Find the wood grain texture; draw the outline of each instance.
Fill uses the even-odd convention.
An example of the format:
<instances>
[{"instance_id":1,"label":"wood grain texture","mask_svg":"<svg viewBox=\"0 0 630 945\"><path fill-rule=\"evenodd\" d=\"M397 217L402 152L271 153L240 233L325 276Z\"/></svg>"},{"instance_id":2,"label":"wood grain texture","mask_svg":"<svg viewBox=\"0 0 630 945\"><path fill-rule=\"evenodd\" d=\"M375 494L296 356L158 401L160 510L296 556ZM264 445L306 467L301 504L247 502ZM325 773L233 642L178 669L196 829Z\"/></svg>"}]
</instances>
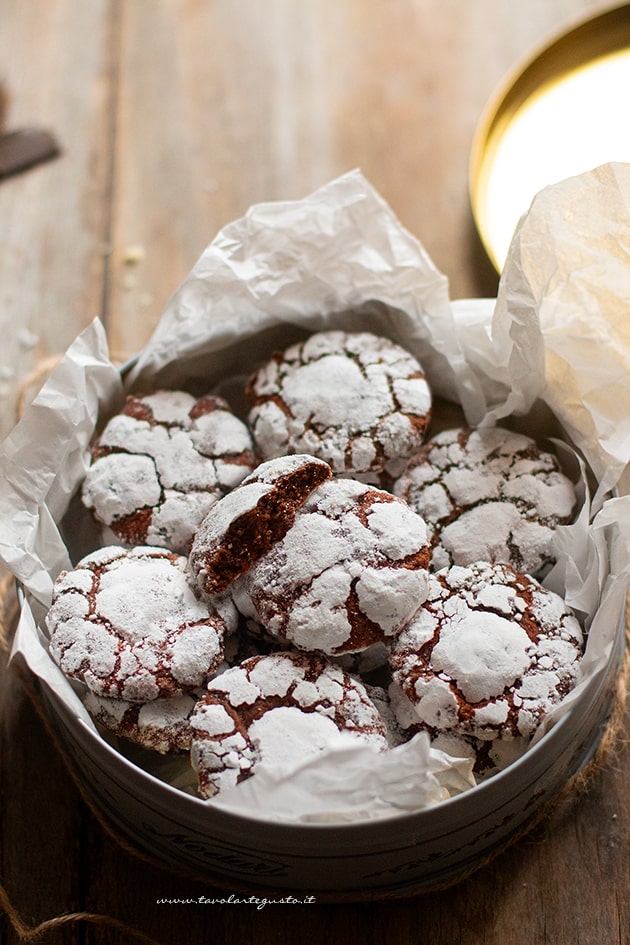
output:
<instances>
[{"instance_id":1,"label":"wood grain texture","mask_svg":"<svg viewBox=\"0 0 630 945\"><path fill-rule=\"evenodd\" d=\"M0 327L3 333L0 354L1 433L9 430L19 381L43 358L65 350L81 328L101 313L104 282L111 181L108 173L111 109L110 13L107 2L74 3L70 0L53 0L44 4L28 0L19 4L4 2L0 11L0 73L7 90L6 130L37 124L53 131L63 151L62 157L2 182L0 189Z\"/></svg>"},{"instance_id":2,"label":"wood grain texture","mask_svg":"<svg viewBox=\"0 0 630 945\"><path fill-rule=\"evenodd\" d=\"M4 128L38 124L52 128L62 144L62 157L0 184L0 433L10 430L22 381L41 359L59 354L95 315L103 316L113 352L121 359L136 352L148 339L165 302L216 232L254 202L301 197L340 173L359 166L450 279L453 298L494 294L497 281L474 232L468 200L467 163L474 128L489 94L509 69L557 30L610 4L583 0L369 0L265 0L0 0L0 75L8 94ZM0 672L0 878L25 920L33 923L66 911L85 910L113 915L166 945L193 942L294 945L295 941L384 945L626 945L630 940L628 847L630 843L630 750L626 742L594 776L586 793L574 793L560 802L544 825L452 890L394 902L304 906L157 906L157 899L212 897L212 890L133 857L111 838L86 806L16 676L3 657ZM50 945L121 945L121 932L80 924L46 934ZM18 945L5 919L0 919L0 942Z\"/></svg>"}]
</instances>

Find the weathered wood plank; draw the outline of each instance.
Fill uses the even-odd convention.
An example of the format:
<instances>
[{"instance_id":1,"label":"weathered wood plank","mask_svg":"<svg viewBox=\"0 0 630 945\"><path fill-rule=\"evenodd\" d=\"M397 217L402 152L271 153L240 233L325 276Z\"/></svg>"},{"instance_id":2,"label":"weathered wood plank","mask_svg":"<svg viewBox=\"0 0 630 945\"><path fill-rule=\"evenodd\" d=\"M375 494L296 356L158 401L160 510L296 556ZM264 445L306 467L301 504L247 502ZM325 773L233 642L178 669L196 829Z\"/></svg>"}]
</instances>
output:
<instances>
[{"instance_id":1,"label":"weathered wood plank","mask_svg":"<svg viewBox=\"0 0 630 945\"><path fill-rule=\"evenodd\" d=\"M497 279L484 255L471 222L467 178L468 155L475 126L487 98L510 67L562 25L607 5L579 0L535 1L520 9L508 0L466 5L459 0L396 0L390 3L326 0L314 5L277 0L263 4L251 0L154 4L149 0L123 5L116 152L116 178L109 311L113 349L132 355L144 344L166 301L220 227L243 214L254 202L302 197L331 178L359 166L449 277L453 298L495 294ZM143 258L130 265L126 260L136 247L141 247Z\"/></svg>"},{"instance_id":2,"label":"weathered wood plank","mask_svg":"<svg viewBox=\"0 0 630 945\"><path fill-rule=\"evenodd\" d=\"M5 0L0 5L0 75L5 85L8 101L5 120L6 130L35 125L51 129L63 150L59 158L0 182L0 329L2 341L0 348L0 436L4 436L12 424L19 383L43 359L63 351L82 328L101 312L108 232L111 181L109 153L112 71L109 2L94 0L84 4L63 0L13 2Z\"/></svg>"},{"instance_id":3,"label":"weathered wood plank","mask_svg":"<svg viewBox=\"0 0 630 945\"><path fill-rule=\"evenodd\" d=\"M76 801L70 779L15 676L3 666L0 672L0 707L3 723L1 742L0 793L2 800L2 826L1 839L2 883L25 922L31 924L68 910L80 909L82 891L81 858L82 830L85 814ZM63 933L55 933L50 939L51 945L64 942ZM17 940L7 933L7 937L0 940L10 943Z\"/></svg>"}]
</instances>

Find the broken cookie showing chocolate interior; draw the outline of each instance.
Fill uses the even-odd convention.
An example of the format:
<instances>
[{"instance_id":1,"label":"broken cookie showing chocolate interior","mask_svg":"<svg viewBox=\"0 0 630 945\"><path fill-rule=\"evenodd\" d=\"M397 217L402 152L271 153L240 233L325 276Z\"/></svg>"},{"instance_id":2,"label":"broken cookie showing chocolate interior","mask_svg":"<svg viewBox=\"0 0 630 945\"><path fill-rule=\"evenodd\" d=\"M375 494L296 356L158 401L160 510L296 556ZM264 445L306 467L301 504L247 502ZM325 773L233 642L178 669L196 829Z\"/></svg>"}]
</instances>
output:
<instances>
[{"instance_id":1,"label":"broken cookie showing chocolate interior","mask_svg":"<svg viewBox=\"0 0 630 945\"><path fill-rule=\"evenodd\" d=\"M386 750L388 746L385 728L376 707L368 696L363 684L321 656L286 652L250 658L210 682L205 698L199 701L190 719L192 730L192 762L198 776L200 795L209 798L255 774L257 766L263 762L277 769L296 763L324 749L342 732Z\"/></svg>"},{"instance_id":2,"label":"broken cookie showing chocolate interior","mask_svg":"<svg viewBox=\"0 0 630 945\"><path fill-rule=\"evenodd\" d=\"M426 524L406 503L383 490L349 479L333 479L313 491L296 515L292 527L232 587L233 598L240 612L263 626L269 635L304 651L316 651L332 655L362 651L379 642L389 642L410 620L426 596L430 553Z\"/></svg>"},{"instance_id":3,"label":"broken cookie showing chocolate interior","mask_svg":"<svg viewBox=\"0 0 630 945\"><path fill-rule=\"evenodd\" d=\"M190 553L189 562L192 583L202 594L213 595L225 590L234 579L244 573L278 541L282 538L291 527L298 509L318 486L333 475L328 463L308 455L293 455L278 458L261 464L236 488L212 508L197 530Z\"/></svg>"}]
</instances>

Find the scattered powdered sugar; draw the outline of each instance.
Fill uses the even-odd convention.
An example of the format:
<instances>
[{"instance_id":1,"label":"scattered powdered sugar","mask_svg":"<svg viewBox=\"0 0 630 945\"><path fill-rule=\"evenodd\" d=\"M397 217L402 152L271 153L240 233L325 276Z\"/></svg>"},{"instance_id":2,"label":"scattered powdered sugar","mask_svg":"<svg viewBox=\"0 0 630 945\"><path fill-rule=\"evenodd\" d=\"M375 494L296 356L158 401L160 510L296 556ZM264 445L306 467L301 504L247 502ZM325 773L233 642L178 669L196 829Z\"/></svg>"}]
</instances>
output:
<instances>
[{"instance_id":1,"label":"scattered powdered sugar","mask_svg":"<svg viewBox=\"0 0 630 945\"><path fill-rule=\"evenodd\" d=\"M182 391L159 391L145 396L129 396L122 412L110 419L93 449L92 462L85 479L82 492L83 502L105 528L105 538L128 546L147 544L166 547L179 553L187 553L195 529L210 507L244 478L256 465L251 436L245 424L234 415L225 400L209 396L197 399Z\"/></svg>"},{"instance_id":2,"label":"scattered powdered sugar","mask_svg":"<svg viewBox=\"0 0 630 945\"><path fill-rule=\"evenodd\" d=\"M407 698L401 701L406 725L425 727L433 736L446 732L487 740L531 737L539 724L576 682L584 644L580 623L561 599L529 576L517 573L509 566L478 562L468 568L457 566L432 574L426 602L392 646L390 658L394 680ZM409 705L414 711L410 719Z\"/></svg>"},{"instance_id":3,"label":"scattered powdered sugar","mask_svg":"<svg viewBox=\"0 0 630 945\"><path fill-rule=\"evenodd\" d=\"M143 547L131 549L103 548L81 560L75 569L61 574L55 586L52 605L47 616L51 655L66 674L81 680L96 694L146 703L162 695L172 695L199 687L221 663L226 624L218 611L227 609L223 601L217 611L196 599L186 577L186 559L162 549Z\"/></svg>"},{"instance_id":4,"label":"scattered powdered sugar","mask_svg":"<svg viewBox=\"0 0 630 945\"><path fill-rule=\"evenodd\" d=\"M265 458L296 452L316 455L328 462L336 473L355 475L378 484L381 474L397 475L403 462L421 445L431 412L431 394L420 365L412 355L390 340L367 332L350 333L332 330L320 332L276 355L251 377L247 386L247 394L252 405L249 420L258 448Z\"/></svg>"},{"instance_id":5,"label":"scattered powdered sugar","mask_svg":"<svg viewBox=\"0 0 630 945\"><path fill-rule=\"evenodd\" d=\"M403 502L383 491L352 480L336 479L325 483L315 490L297 513L293 526L233 587L234 600L242 613L262 624L271 636L294 645L301 650L316 650L332 655L363 650L398 633L416 611L426 595L429 550L425 522Z\"/></svg>"},{"instance_id":6,"label":"scattered powdered sugar","mask_svg":"<svg viewBox=\"0 0 630 945\"><path fill-rule=\"evenodd\" d=\"M412 459L393 487L395 494L404 499L425 519L432 530L434 547L432 565L435 570L454 564L470 565L479 560L510 563L518 570L536 575L553 560L553 537L556 526L571 521L576 503L576 494L572 482L561 472L556 456L539 448L531 438L496 427L476 430L454 429L437 434Z\"/></svg>"},{"instance_id":7,"label":"scattered powdered sugar","mask_svg":"<svg viewBox=\"0 0 630 945\"><path fill-rule=\"evenodd\" d=\"M250 658L219 676L209 684L206 696L198 704L191 718L193 737L191 758L199 779L199 790L203 797L210 797L254 774L258 764L284 766L324 749L341 730L385 750L387 746L385 726L363 684L321 656L285 652Z\"/></svg>"}]
</instances>

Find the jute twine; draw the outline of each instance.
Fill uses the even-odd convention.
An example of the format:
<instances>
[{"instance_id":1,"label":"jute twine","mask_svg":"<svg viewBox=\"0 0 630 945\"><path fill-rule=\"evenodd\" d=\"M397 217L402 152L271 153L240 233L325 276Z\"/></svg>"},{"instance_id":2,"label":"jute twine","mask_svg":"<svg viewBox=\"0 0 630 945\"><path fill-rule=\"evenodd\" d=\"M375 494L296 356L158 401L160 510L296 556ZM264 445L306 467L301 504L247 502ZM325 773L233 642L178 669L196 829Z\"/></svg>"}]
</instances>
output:
<instances>
[{"instance_id":1,"label":"jute twine","mask_svg":"<svg viewBox=\"0 0 630 945\"><path fill-rule=\"evenodd\" d=\"M627 629L625 657L616 681L610 715L594 756L584 768L568 781L561 792L546 805L517 832L453 880L422 889L422 894L439 892L463 881L492 861L546 819L557 805L571 794L585 791L594 775L621 748L626 702L627 683L630 678L630 637ZM4 886L0 882L0 910L5 913L18 939L23 942L42 942L48 933L65 926L85 924L116 930L146 945L164 945L114 916L82 911L60 914L33 926L26 923L12 902ZM112 827L97 808L44 709L37 686L31 674L14 663L13 670L19 674L24 689L63 761L82 799L106 834L130 855L158 869L166 868L163 862L139 849ZM14 577L7 575L0 580L0 653L7 657L18 614L18 606ZM368 892L359 896L339 896L336 892L322 893L318 892L318 900L338 902L377 899L382 900L403 898L407 895L418 895L417 890L408 893L392 891L371 896ZM59 359L49 359L24 381L23 391L39 384ZM227 885L219 879L177 869L177 875L184 879L218 887ZM18 414L24 410L25 394L19 399ZM626 626L630 628L630 609L626 610ZM239 885L231 881L228 888L236 890ZM251 891L251 887L242 887L244 892ZM260 892L279 893L274 889Z\"/></svg>"}]
</instances>

